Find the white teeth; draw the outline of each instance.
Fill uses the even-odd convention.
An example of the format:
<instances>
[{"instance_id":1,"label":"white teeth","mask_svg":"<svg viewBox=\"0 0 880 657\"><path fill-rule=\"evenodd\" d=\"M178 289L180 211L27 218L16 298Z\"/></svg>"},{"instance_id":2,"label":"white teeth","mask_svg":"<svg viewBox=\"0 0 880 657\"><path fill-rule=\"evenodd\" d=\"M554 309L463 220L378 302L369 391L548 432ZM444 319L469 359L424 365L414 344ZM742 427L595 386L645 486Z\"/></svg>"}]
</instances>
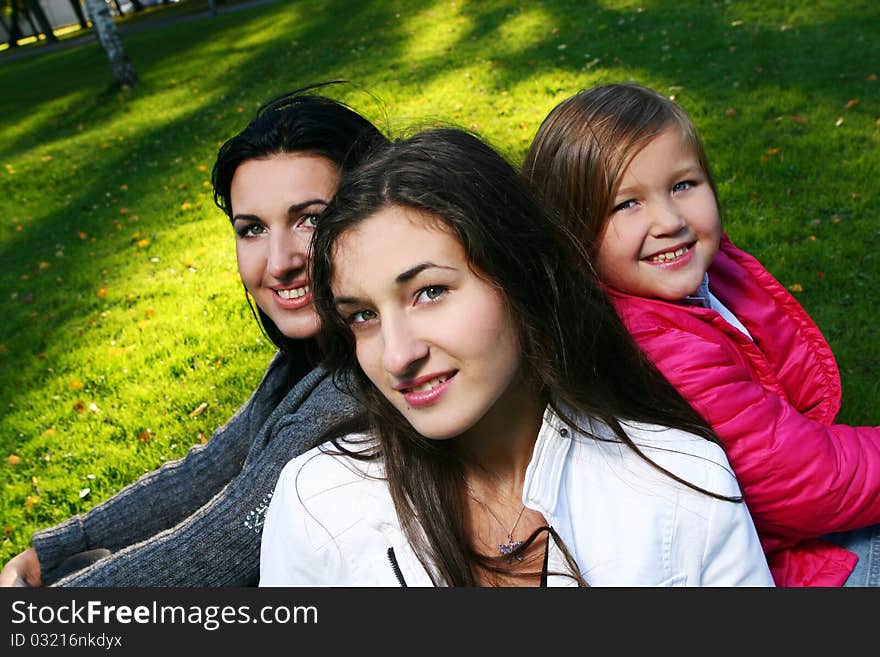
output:
<instances>
[{"instance_id":1,"label":"white teeth","mask_svg":"<svg viewBox=\"0 0 880 657\"><path fill-rule=\"evenodd\" d=\"M444 375L431 380L419 386L411 388L409 392L422 392L427 391L441 384L446 381L449 377Z\"/></svg>"},{"instance_id":2,"label":"white teeth","mask_svg":"<svg viewBox=\"0 0 880 657\"><path fill-rule=\"evenodd\" d=\"M286 289L276 290L276 292L281 298L290 300L288 299L298 298L306 295L310 291L310 287L307 285L300 288L290 289Z\"/></svg>"},{"instance_id":3,"label":"white teeth","mask_svg":"<svg viewBox=\"0 0 880 657\"><path fill-rule=\"evenodd\" d=\"M685 246L671 252L662 253L648 258L649 261L656 262L661 262L671 260L681 256L687 252L689 247Z\"/></svg>"}]
</instances>

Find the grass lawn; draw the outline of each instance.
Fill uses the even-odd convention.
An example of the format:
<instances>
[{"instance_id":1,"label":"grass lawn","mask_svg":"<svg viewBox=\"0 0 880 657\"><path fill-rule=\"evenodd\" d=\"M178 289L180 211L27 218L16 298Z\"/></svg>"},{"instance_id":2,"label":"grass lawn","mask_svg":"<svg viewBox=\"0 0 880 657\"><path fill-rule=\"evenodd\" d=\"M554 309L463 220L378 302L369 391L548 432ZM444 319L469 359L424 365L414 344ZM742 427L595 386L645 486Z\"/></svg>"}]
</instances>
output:
<instances>
[{"instance_id":1,"label":"grass lawn","mask_svg":"<svg viewBox=\"0 0 880 657\"><path fill-rule=\"evenodd\" d=\"M263 99L314 81L345 78L358 86L336 92L393 136L439 120L475 129L518 164L545 113L564 97L596 83L635 80L674 96L693 116L703 135L720 191L726 229L736 243L754 254L796 295L818 323L837 354L844 385L843 422L880 424L880 342L876 309L880 301L880 5L874 0L819 0L815 2L578 0L451 2L284 1L124 35L124 44L142 81L134 90L113 90L106 56L95 43L0 64L0 387L4 392L0 414L0 562L27 547L31 532L88 509L134 479L209 437L251 393L273 352L250 316L237 275L231 228L210 199L209 174L219 144L245 125Z\"/></svg>"}]
</instances>

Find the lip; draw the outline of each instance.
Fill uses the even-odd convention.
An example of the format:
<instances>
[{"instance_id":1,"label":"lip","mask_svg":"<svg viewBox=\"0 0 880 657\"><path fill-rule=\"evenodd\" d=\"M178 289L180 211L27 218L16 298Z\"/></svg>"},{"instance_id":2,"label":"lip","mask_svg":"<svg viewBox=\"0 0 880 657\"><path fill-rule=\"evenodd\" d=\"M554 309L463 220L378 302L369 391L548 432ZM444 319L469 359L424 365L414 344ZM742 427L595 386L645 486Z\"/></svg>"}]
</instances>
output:
<instances>
[{"instance_id":1,"label":"lip","mask_svg":"<svg viewBox=\"0 0 880 657\"><path fill-rule=\"evenodd\" d=\"M651 266L669 270L673 270L682 268L688 265L692 260L696 251L696 241L692 241L679 244L671 248L661 250L640 259L646 264ZM649 260L659 254L673 252L682 248L687 248L686 252L672 260L656 261Z\"/></svg>"},{"instance_id":2,"label":"lip","mask_svg":"<svg viewBox=\"0 0 880 657\"><path fill-rule=\"evenodd\" d=\"M442 395L446 392L457 374L457 369L452 371L433 373L416 378L394 386L395 391L401 392L406 402L409 406L417 408L427 406L432 404L439 400ZM441 376L449 377L442 383L427 391L413 392L412 389Z\"/></svg>"},{"instance_id":3,"label":"lip","mask_svg":"<svg viewBox=\"0 0 880 657\"><path fill-rule=\"evenodd\" d=\"M270 288L273 291L272 296L277 307L284 310L297 310L310 305L313 300L313 295L311 291L300 297L289 299L284 299L276 293L279 290L288 290L297 289L309 285L309 281L303 281L293 285L283 286L274 286Z\"/></svg>"}]
</instances>

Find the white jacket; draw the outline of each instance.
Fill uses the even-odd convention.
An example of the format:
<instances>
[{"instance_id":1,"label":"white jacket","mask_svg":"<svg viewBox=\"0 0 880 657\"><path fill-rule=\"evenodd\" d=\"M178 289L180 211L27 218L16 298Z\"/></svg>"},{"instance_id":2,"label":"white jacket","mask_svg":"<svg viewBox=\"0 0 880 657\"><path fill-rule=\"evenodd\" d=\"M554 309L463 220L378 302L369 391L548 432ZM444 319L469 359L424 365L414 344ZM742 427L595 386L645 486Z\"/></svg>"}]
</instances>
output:
<instances>
[{"instance_id":1,"label":"white jacket","mask_svg":"<svg viewBox=\"0 0 880 657\"><path fill-rule=\"evenodd\" d=\"M746 505L720 500L681 485L649 465L624 445L579 435L548 408L524 480L523 503L542 514L567 546L590 586L773 586L773 582ZM322 452L318 447L289 462L281 473L266 518L261 547L260 586L401 586L389 555L390 549L407 586L432 586L432 581L403 534L379 462L365 462ZM729 496L741 494L721 447L680 430L627 423L627 432L651 459L695 485ZM559 548L551 541L548 571L566 571ZM615 439L608 426L595 422L587 424L597 436ZM572 585L572 577L549 576L548 586Z\"/></svg>"}]
</instances>

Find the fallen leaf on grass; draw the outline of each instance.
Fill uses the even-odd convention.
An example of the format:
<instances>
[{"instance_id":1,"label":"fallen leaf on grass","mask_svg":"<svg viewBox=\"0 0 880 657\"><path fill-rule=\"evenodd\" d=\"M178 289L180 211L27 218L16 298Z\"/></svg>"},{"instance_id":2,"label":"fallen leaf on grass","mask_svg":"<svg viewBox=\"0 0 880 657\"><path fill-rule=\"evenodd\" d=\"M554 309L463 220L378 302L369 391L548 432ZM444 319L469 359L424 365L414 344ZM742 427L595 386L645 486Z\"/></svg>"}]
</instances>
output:
<instances>
[{"instance_id":1,"label":"fallen leaf on grass","mask_svg":"<svg viewBox=\"0 0 880 657\"><path fill-rule=\"evenodd\" d=\"M25 499L25 505L26 509L31 509L39 500L39 496L29 495Z\"/></svg>"},{"instance_id":2,"label":"fallen leaf on grass","mask_svg":"<svg viewBox=\"0 0 880 657\"><path fill-rule=\"evenodd\" d=\"M788 289L792 292L803 292L803 287L800 283L796 283L789 286L788 285Z\"/></svg>"},{"instance_id":3,"label":"fallen leaf on grass","mask_svg":"<svg viewBox=\"0 0 880 657\"><path fill-rule=\"evenodd\" d=\"M841 126L844 122L844 118L839 116L835 122L835 126L837 127Z\"/></svg>"},{"instance_id":4,"label":"fallen leaf on grass","mask_svg":"<svg viewBox=\"0 0 880 657\"><path fill-rule=\"evenodd\" d=\"M13 467L17 465L21 462L21 458L15 454L11 454L7 457L7 461L9 465Z\"/></svg>"},{"instance_id":5,"label":"fallen leaf on grass","mask_svg":"<svg viewBox=\"0 0 880 657\"><path fill-rule=\"evenodd\" d=\"M845 104L845 109L850 109L859 103L859 99L851 99Z\"/></svg>"},{"instance_id":6,"label":"fallen leaf on grass","mask_svg":"<svg viewBox=\"0 0 880 657\"><path fill-rule=\"evenodd\" d=\"M80 381L76 380L71 380L68 384L69 388L72 390L78 390L82 388L83 388L83 385Z\"/></svg>"},{"instance_id":7,"label":"fallen leaf on grass","mask_svg":"<svg viewBox=\"0 0 880 657\"><path fill-rule=\"evenodd\" d=\"M207 407L208 403L202 402L193 410L188 414L190 418L199 416Z\"/></svg>"},{"instance_id":8,"label":"fallen leaf on grass","mask_svg":"<svg viewBox=\"0 0 880 657\"><path fill-rule=\"evenodd\" d=\"M79 498L82 499L86 497L91 492L91 488L84 488L79 491Z\"/></svg>"},{"instance_id":9,"label":"fallen leaf on grass","mask_svg":"<svg viewBox=\"0 0 880 657\"><path fill-rule=\"evenodd\" d=\"M152 431L148 430L145 430L138 433L138 440L143 443L146 443L150 441L152 437Z\"/></svg>"},{"instance_id":10,"label":"fallen leaf on grass","mask_svg":"<svg viewBox=\"0 0 880 657\"><path fill-rule=\"evenodd\" d=\"M102 287L100 287L96 294L99 298L103 298L107 296L107 292L106 288Z\"/></svg>"}]
</instances>

